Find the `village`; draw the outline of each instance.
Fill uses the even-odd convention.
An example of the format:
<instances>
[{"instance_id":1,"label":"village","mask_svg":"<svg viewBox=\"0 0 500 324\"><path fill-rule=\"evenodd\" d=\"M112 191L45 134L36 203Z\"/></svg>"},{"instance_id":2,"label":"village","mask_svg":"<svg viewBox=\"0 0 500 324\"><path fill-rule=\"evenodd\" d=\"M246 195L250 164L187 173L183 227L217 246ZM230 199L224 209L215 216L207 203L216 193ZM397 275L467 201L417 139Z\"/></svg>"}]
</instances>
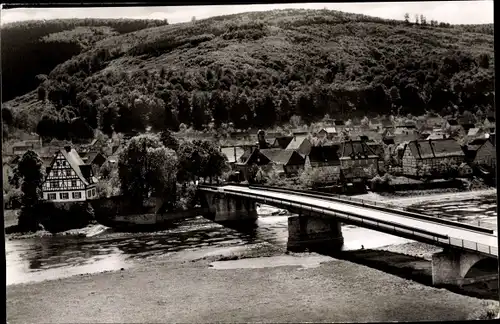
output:
<instances>
[{"instance_id":1,"label":"village","mask_svg":"<svg viewBox=\"0 0 500 324\"><path fill-rule=\"evenodd\" d=\"M226 180L237 182L263 183L272 174L283 179L296 178L308 170L317 172L317 186L361 184L362 189L372 180L388 174L404 183L414 183L439 179L483 177L491 185L492 174L496 167L495 134L495 117L488 117L474 124L465 118L442 118L438 116L424 118L402 118L396 119L382 118L364 119L359 122L326 119L319 125L312 125L309 130L299 129L267 133L263 130L231 132L226 135L226 140L219 140L220 151L226 156L230 169ZM53 141L45 145L39 140L27 140L14 143L9 152L3 152L4 196L9 194L8 182L20 157L28 150L36 151L44 163L43 168L48 176L43 185L43 200L66 202L100 198L95 186L101 179L101 168L104 164L117 165L120 150L134 134L127 134L113 139L98 138L87 144L74 145L70 143ZM5 208L15 208L15 199L5 199Z\"/></svg>"}]
</instances>

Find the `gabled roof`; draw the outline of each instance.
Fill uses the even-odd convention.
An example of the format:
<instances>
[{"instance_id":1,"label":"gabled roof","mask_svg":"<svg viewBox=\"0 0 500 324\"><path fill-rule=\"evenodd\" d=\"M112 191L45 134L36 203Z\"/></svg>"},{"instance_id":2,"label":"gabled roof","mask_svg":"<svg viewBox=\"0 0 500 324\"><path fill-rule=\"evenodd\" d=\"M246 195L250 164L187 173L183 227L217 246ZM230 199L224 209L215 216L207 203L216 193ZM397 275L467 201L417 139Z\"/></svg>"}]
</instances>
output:
<instances>
[{"instance_id":1,"label":"gabled roof","mask_svg":"<svg viewBox=\"0 0 500 324\"><path fill-rule=\"evenodd\" d=\"M245 153L245 150L243 148L239 147L223 147L225 148L221 148L221 153L225 155L227 158L229 163L234 163L238 161L241 156Z\"/></svg>"},{"instance_id":2,"label":"gabled roof","mask_svg":"<svg viewBox=\"0 0 500 324\"><path fill-rule=\"evenodd\" d=\"M374 143L367 143L368 147L377 155L381 158L383 158L385 154L384 147L382 144Z\"/></svg>"},{"instance_id":3,"label":"gabled roof","mask_svg":"<svg viewBox=\"0 0 500 324\"><path fill-rule=\"evenodd\" d=\"M91 170L91 166L85 164L75 149L71 148L69 152L65 149L60 149L56 155L60 152L69 164L75 173L85 185L90 185L88 184L96 180L92 175ZM53 157L50 165L51 169L53 164L56 161Z\"/></svg>"},{"instance_id":4,"label":"gabled roof","mask_svg":"<svg viewBox=\"0 0 500 324\"><path fill-rule=\"evenodd\" d=\"M293 139L293 136L278 136L280 137L276 137L274 143L273 142L273 147L284 149L286 149L289 144Z\"/></svg>"},{"instance_id":5,"label":"gabled roof","mask_svg":"<svg viewBox=\"0 0 500 324\"><path fill-rule=\"evenodd\" d=\"M489 140L485 138L483 139L476 139L472 141L468 144L467 145L467 150L470 151L476 151L488 141Z\"/></svg>"},{"instance_id":6,"label":"gabled roof","mask_svg":"<svg viewBox=\"0 0 500 324\"><path fill-rule=\"evenodd\" d=\"M339 164L339 158L338 154L339 146L337 145L333 145L329 146L322 146L312 147L310 152L308 156L310 163L324 163Z\"/></svg>"},{"instance_id":7,"label":"gabled roof","mask_svg":"<svg viewBox=\"0 0 500 324\"><path fill-rule=\"evenodd\" d=\"M324 127L326 128L322 128L319 132L324 131L329 134L333 133L337 133L336 128L334 127Z\"/></svg>"},{"instance_id":8,"label":"gabled roof","mask_svg":"<svg viewBox=\"0 0 500 324\"><path fill-rule=\"evenodd\" d=\"M411 141L407 146L411 151L413 156L418 159L431 158L443 157L452 156L464 156L464 152L458 143L453 139L438 139L434 140L423 140Z\"/></svg>"},{"instance_id":9,"label":"gabled roof","mask_svg":"<svg viewBox=\"0 0 500 324\"><path fill-rule=\"evenodd\" d=\"M292 150L285 150L277 148L272 148L274 149L264 149L260 150L260 153L270 160L272 162L278 164L283 164L285 165L289 163L293 155L296 154L303 161L304 161L304 157L303 159L301 155L296 152Z\"/></svg>"},{"instance_id":10,"label":"gabled roof","mask_svg":"<svg viewBox=\"0 0 500 324\"><path fill-rule=\"evenodd\" d=\"M481 129L476 127L472 128L470 128L467 135L470 136L474 136L479 135L477 134L481 132Z\"/></svg>"},{"instance_id":11,"label":"gabled roof","mask_svg":"<svg viewBox=\"0 0 500 324\"><path fill-rule=\"evenodd\" d=\"M360 140L358 141L349 140L342 143L342 147L340 156L343 158L374 158L379 157L373 151L365 142Z\"/></svg>"},{"instance_id":12,"label":"gabled roof","mask_svg":"<svg viewBox=\"0 0 500 324\"><path fill-rule=\"evenodd\" d=\"M298 136L294 136L294 137L291 141L286 148L286 150L294 150L298 149L303 142L307 140L308 142L308 136L306 135L296 135Z\"/></svg>"}]
</instances>

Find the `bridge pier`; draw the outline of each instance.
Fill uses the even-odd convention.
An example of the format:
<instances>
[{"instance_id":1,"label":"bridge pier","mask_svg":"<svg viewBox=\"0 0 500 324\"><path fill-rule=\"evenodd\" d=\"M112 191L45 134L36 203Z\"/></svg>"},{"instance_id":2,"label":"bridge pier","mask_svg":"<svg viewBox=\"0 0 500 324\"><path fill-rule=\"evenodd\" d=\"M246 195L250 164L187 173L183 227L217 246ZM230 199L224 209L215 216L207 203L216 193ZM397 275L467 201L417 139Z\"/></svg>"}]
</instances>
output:
<instances>
[{"instance_id":1,"label":"bridge pier","mask_svg":"<svg viewBox=\"0 0 500 324\"><path fill-rule=\"evenodd\" d=\"M204 198L202 202L202 206L204 205L209 208L209 213L204 216L216 222L228 222L253 221L257 220L258 216L255 202L250 199L242 198L216 193L207 192L203 194Z\"/></svg>"},{"instance_id":2,"label":"bridge pier","mask_svg":"<svg viewBox=\"0 0 500 324\"><path fill-rule=\"evenodd\" d=\"M344 241L341 229L341 223L335 220L312 215L302 215L298 216L293 216L288 218L288 238L287 249L293 251L300 251L306 248L329 251L338 250L343 246Z\"/></svg>"},{"instance_id":3,"label":"bridge pier","mask_svg":"<svg viewBox=\"0 0 500 324\"><path fill-rule=\"evenodd\" d=\"M437 286L442 285L446 285L461 286L465 284L469 284L481 281L489 281L498 277L496 273L482 276L468 277L467 275L474 265L484 260L491 261L492 258L475 253L453 249L445 249L444 251L436 253L432 255L432 277L433 285Z\"/></svg>"}]
</instances>

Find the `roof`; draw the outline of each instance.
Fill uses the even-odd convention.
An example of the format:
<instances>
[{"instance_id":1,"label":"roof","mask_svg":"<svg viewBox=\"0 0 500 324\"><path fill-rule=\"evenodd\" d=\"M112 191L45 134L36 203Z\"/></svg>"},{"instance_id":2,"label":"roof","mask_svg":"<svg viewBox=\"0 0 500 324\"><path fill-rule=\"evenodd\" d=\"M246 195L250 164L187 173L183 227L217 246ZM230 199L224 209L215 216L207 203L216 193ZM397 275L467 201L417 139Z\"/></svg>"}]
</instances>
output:
<instances>
[{"instance_id":1,"label":"roof","mask_svg":"<svg viewBox=\"0 0 500 324\"><path fill-rule=\"evenodd\" d=\"M467 135L470 136L474 136L478 135L479 132L480 134L481 129L476 127L472 128L470 128Z\"/></svg>"},{"instance_id":2,"label":"roof","mask_svg":"<svg viewBox=\"0 0 500 324\"><path fill-rule=\"evenodd\" d=\"M336 126L341 126L345 125L345 122L342 120L335 120L334 123Z\"/></svg>"},{"instance_id":3,"label":"roof","mask_svg":"<svg viewBox=\"0 0 500 324\"><path fill-rule=\"evenodd\" d=\"M274 148L272 149L261 149L260 152L262 154L266 157L272 162L278 164L288 164L291 158L294 153L299 154L292 150L285 150L278 148Z\"/></svg>"},{"instance_id":4,"label":"roof","mask_svg":"<svg viewBox=\"0 0 500 324\"><path fill-rule=\"evenodd\" d=\"M333 145L329 146L322 146L312 147L309 156L308 154L310 163L320 163L330 162L333 164L339 164L339 158L338 154L339 146L337 145Z\"/></svg>"},{"instance_id":5,"label":"roof","mask_svg":"<svg viewBox=\"0 0 500 324\"><path fill-rule=\"evenodd\" d=\"M308 136L306 135L296 135L298 136L294 136L294 137L291 141L286 148L286 150L295 150L299 148L302 143L306 140L308 140Z\"/></svg>"},{"instance_id":6,"label":"roof","mask_svg":"<svg viewBox=\"0 0 500 324\"><path fill-rule=\"evenodd\" d=\"M488 116L486 119L487 121L491 123L495 123L495 117L491 116Z\"/></svg>"},{"instance_id":7,"label":"roof","mask_svg":"<svg viewBox=\"0 0 500 324\"><path fill-rule=\"evenodd\" d=\"M293 139L295 137L291 136L278 136L280 137L276 137L274 142L273 145L277 148L286 149L289 144Z\"/></svg>"},{"instance_id":8,"label":"roof","mask_svg":"<svg viewBox=\"0 0 500 324\"><path fill-rule=\"evenodd\" d=\"M245 150L243 148L239 147L223 147L225 148L221 148L221 153L225 155L227 158L229 163L233 163L237 162L240 157L245 153Z\"/></svg>"},{"instance_id":9,"label":"roof","mask_svg":"<svg viewBox=\"0 0 500 324\"><path fill-rule=\"evenodd\" d=\"M448 119L447 121L449 125L453 126L457 126L459 125L457 120L455 119Z\"/></svg>"},{"instance_id":10,"label":"roof","mask_svg":"<svg viewBox=\"0 0 500 324\"><path fill-rule=\"evenodd\" d=\"M382 157L383 158L385 154L384 148L382 144L374 143L367 143L367 144L374 153L380 157Z\"/></svg>"},{"instance_id":11,"label":"roof","mask_svg":"<svg viewBox=\"0 0 500 324\"><path fill-rule=\"evenodd\" d=\"M470 151L476 151L488 141L488 139L484 138L485 139L481 138L482 139L476 139L470 142L467 146L467 150Z\"/></svg>"},{"instance_id":12,"label":"roof","mask_svg":"<svg viewBox=\"0 0 500 324\"><path fill-rule=\"evenodd\" d=\"M86 167L87 167L75 149L72 148L69 153L65 149L61 149L59 152L63 155L82 182L86 185L90 184L89 183L90 174L84 175L85 172L86 174Z\"/></svg>"},{"instance_id":13,"label":"roof","mask_svg":"<svg viewBox=\"0 0 500 324\"><path fill-rule=\"evenodd\" d=\"M335 127L324 127L326 128L322 128L320 131L320 132L324 130L327 133L335 133L337 132Z\"/></svg>"},{"instance_id":14,"label":"roof","mask_svg":"<svg viewBox=\"0 0 500 324\"><path fill-rule=\"evenodd\" d=\"M363 141L359 140L357 141L352 140L343 142L340 156L343 158L352 158L353 156L361 158L373 158L378 157L373 150Z\"/></svg>"},{"instance_id":15,"label":"roof","mask_svg":"<svg viewBox=\"0 0 500 324\"><path fill-rule=\"evenodd\" d=\"M411 151L413 156L419 159L428 158L432 158L452 156L464 156L464 152L458 143L453 139L438 139L434 140L423 140L411 141L407 146Z\"/></svg>"}]
</instances>

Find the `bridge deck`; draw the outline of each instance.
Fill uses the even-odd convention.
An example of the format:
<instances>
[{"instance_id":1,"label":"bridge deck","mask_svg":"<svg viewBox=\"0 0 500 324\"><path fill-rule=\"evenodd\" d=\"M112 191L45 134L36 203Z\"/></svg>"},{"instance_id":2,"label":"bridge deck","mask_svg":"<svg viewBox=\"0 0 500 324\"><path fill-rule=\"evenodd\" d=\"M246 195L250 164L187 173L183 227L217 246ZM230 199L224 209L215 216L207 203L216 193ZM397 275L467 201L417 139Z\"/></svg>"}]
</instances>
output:
<instances>
[{"instance_id":1,"label":"bridge deck","mask_svg":"<svg viewBox=\"0 0 500 324\"><path fill-rule=\"evenodd\" d=\"M446 235L450 237L450 244L459 248L461 247L467 250L476 250L491 256L498 256L498 245L497 236L455 226L434 222L430 220L424 220L398 215L397 211L392 212L381 211L373 209L368 206L356 206L345 203L331 201L326 198L321 198L304 196L299 193L284 193L238 186L227 185L218 187L218 191L227 193L236 192L243 194L256 195L273 199L281 199L310 205L341 213L353 214L367 219L383 221L388 221L392 223L425 231L439 235ZM482 249L477 246L482 245Z\"/></svg>"}]
</instances>

